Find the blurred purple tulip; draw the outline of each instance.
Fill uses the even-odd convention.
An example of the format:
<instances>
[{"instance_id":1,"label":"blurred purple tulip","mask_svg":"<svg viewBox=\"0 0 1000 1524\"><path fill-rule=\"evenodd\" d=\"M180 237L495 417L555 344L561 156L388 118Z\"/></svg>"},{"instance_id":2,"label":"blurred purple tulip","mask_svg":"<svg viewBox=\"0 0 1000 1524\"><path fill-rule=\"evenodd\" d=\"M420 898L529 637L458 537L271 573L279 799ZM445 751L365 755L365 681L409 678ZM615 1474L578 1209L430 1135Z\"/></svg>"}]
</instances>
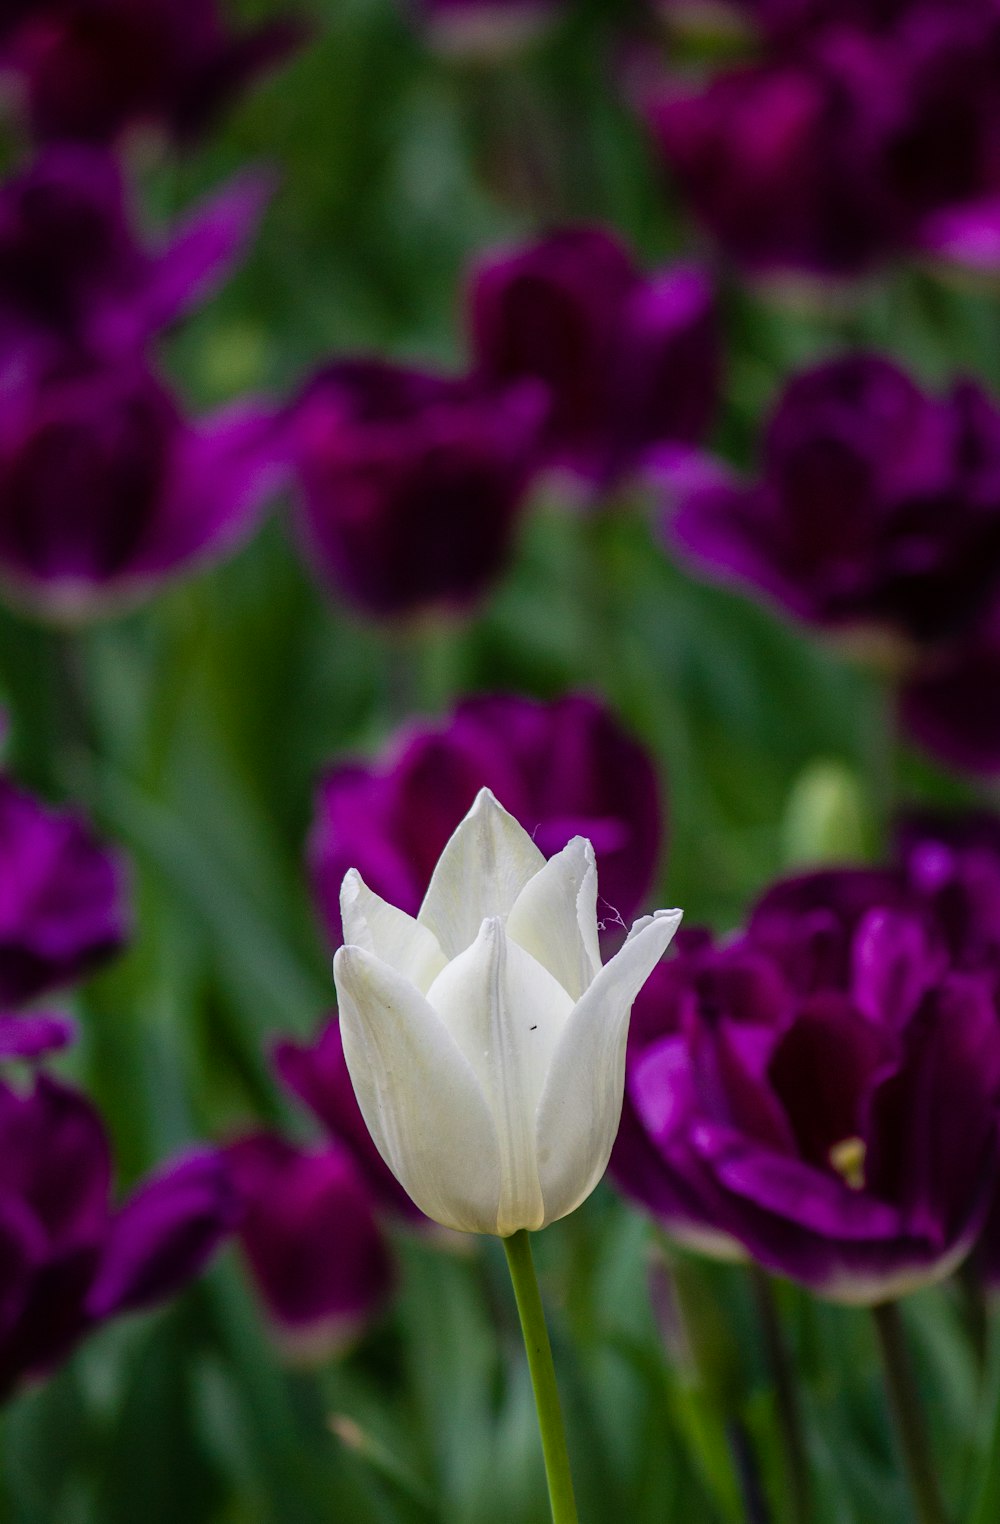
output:
<instances>
[{"instance_id":1,"label":"blurred purple tulip","mask_svg":"<svg viewBox=\"0 0 1000 1524\"><path fill-rule=\"evenodd\" d=\"M1000 192L1000 107L995 86L1000 58L1000 16L991 3L941 3L931 0L905 5L804 6L790 0L755 6L772 38L758 59L723 69L704 84L676 78L648 102L647 111L656 143L700 221L743 264L765 271L804 270L825 275L854 276L895 254L933 244L940 255L950 251L936 219L993 198Z\"/></svg>"},{"instance_id":2,"label":"blurred purple tulip","mask_svg":"<svg viewBox=\"0 0 1000 1524\"><path fill-rule=\"evenodd\" d=\"M777 887L752 917L748 935L732 946L715 948L707 938L689 937L676 959L657 970L635 1004L622 1128L613 1162L617 1180L680 1238L707 1252L729 1256L743 1252L831 1300L855 1304L884 1302L950 1273L971 1249L982 1226L997 1179L1000 1087L1000 1025L989 981L950 966L921 912L879 904L860 910L877 879L856 874L842 887L830 873Z\"/></svg>"},{"instance_id":3,"label":"blurred purple tulip","mask_svg":"<svg viewBox=\"0 0 1000 1524\"><path fill-rule=\"evenodd\" d=\"M384 1306L394 1285L394 1266L383 1224L387 1217L421 1225L425 1221L382 1161L363 1120L347 1070L338 1021L326 1022L313 1043L279 1042L274 1051L274 1067L288 1090L311 1111L323 1134L322 1144L305 1150L275 1134L255 1133L230 1144L229 1155L243 1204L240 1238L253 1281L282 1346L295 1358L321 1359L355 1339Z\"/></svg>"},{"instance_id":4,"label":"blurred purple tulip","mask_svg":"<svg viewBox=\"0 0 1000 1524\"><path fill-rule=\"evenodd\" d=\"M32 131L42 140L107 142L136 125L159 125L181 140L199 136L258 73L284 58L302 38L302 27L292 20L275 21L235 36L229 33L216 0L15 0L17 10L0 35L0 60L15 77Z\"/></svg>"},{"instance_id":5,"label":"blurred purple tulip","mask_svg":"<svg viewBox=\"0 0 1000 1524\"><path fill-rule=\"evenodd\" d=\"M720 345L714 296L706 276L693 265L678 265L646 277L614 234L597 228L563 229L534 245L488 256L474 272L469 294L470 324L477 372L488 387L530 378L546 385L552 400L543 442L549 462L605 489L636 469L652 446L670 441L695 442L706 435L719 391Z\"/></svg>"},{"instance_id":6,"label":"blurred purple tulip","mask_svg":"<svg viewBox=\"0 0 1000 1524\"><path fill-rule=\"evenodd\" d=\"M956 966L977 973L989 983L1000 1020L1000 816L983 810L941 811L918 810L906 813L897 824L895 852L913 892L932 908L934 917ZM972 1270L980 1282L993 1291L1000 1289L1000 1184L973 1255Z\"/></svg>"},{"instance_id":7,"label":"blurred purple tulip","mask_svg":"<svg viewBox=\"0 0 1000 1524\"><path fill-rule=\"evenodd\" d=\"M759 478L748 486L691 473L669 531L672 539L715 576L757 589L806 622L834 630L880 630L913 648L936 647L973 627L1000 592L1000 411L978 386L963 382L943 401L926 396L900 369L875 355L851 355L798 375L788 384L765 430Z\"/></svg>"},{"instance_id":8,"label":"blurred purple tulip","mask_svg":"<svg viewBox=\"0 0 1000 1524\"><path fill-rule=\"evenodd\" d=\"M292 444L300 492L299 521L307 553L321 576L364 611L376 617L400 617L439 607L462 608L481 596L504 569L536 458L536 440L545 403L540 388L527 384L488 393L468 382L405 369L376 360L333 363L310 381L294 410Z\"/></svg>"},{"instance_id":9,"label":"blurred purple tulip","mask_svg":"<svg viewBox=\"0 0 1000 1524\"><path fill-rule=\"evenodd\" d=\"M84 976L125 943L128 926L123 867L116 854L100 844L77 811L48 808L0 774L0 1011L8 1011ZM7 1028L7 1046L18 1041L14 1028ZM45 1027L36 1025L36 1041L42 1042ZM33 1023L44 1023L48 1018L32 1016Z\"/></svg>"},{"instance_id":10,"label":"blurred purple tulip","mask_svg":"<svg viewBox=\"0 0 1000 1524\"><path fill-rule=\"evenodd\" d=\"M1000 594L993 609L979 627L962 640L934 654L910 675L900 691L900 716L905 730L930 753L948 764L968 773L988 776L1000 773L1000 708L994 699L1000 688Z\"/></svg>"},{"instance_id":11,"label":"blurred purple tulip","mask_svg":"<svg viewBox=\"0 0 1000 1524\"><path fill-rule=\"evenodd\" d=\"M229 552L255 527L268 492L278 485L281 443L275 419L264 407L246 401L193 424L188 423L164 385L137 361L76 369L62 377L11 388L0 396L0 577L11 598L47 618L71 621L106 614L150 595L166 576Z\"/></svg>"},{"instance_id":12,"label":"blurred purple tulip","mask_svg":"<svg viewBox=\"0 0 1000 1524\"><path fill-rule=\"evenodd\" d=\"M67 144L41 153L33 163L0 185L0 342L7 371L23 349L30 364L58 367L88 355L116 354L139 347L147 338L206 297L241 256L258 223L269 191L268 177L258 173L242 175L195 210L164 245L150 245L137 237L118 162L103 150Z\"/></svg>"},{"instance_id":13,"label":"blurred purple tulip","mask_svg":"<svg viewBox=\"0 0 1000 1524\"><path fill-rule=\"evenodd\" d=\"M355 866L371 889L406 912L416 913L444 845L482 787L489 786L548 856L562 849L574 834L587 837L594 844L601 886L600 910L612 927L631 920L650 889L663 843L663 822L656 776L649 758L606 709L587 697L572 696L547 704L511 695L465 699L445 723L402 730L375 764L341 763L329 771L320 785L309 847L309 862L318 903L332 942L341 942L339 891L346 870Z\"/></svg>"},{"instance_id":14,"label":"blurred purple tulip","mask_svg":"<svg viewBox=\"0 0 1000 1524\"><path fill-rule=\"evenodd\" d=\"M388 1245L375 1214L373 1198L350 1153L334 1142L315 1150L304 1150L272 1134L257 1134L232 1144L228 1153L243 1205L240 1239L255 1285L283 1346L297 1358L322 1359L355 1338L385 1302L393 1286L393 1267Z\"/></svg>"},{"instance_id":15,"label":"blurred purple tulip","mask_svg":"<svg viewBox=\"0 0 1000 1524\"><path fill-rule=\"evenodd\" d=\"M991 977L1000 996L1000 816L983 810L943 811L914 810L906 812L896 824L896 855L911 892L929 906L954 964L959 968Z\"/></svg>"},{"instance_id":16,"label":"blurred purple tulip","mask_svg":"<svg viewBox=\"0 0 1000 1524\"><path fill-rule=\"evenodd\" d=\"M44 1377L66 1358L86 1332L113 1316L167 1299L199 1272L235 1223L238 1202L220 1157L205 1153L186 1157L140 1185L120 1209L110 1201L111 1162L107 1135L99 1115L84 1096L42 1074L27 1091L0 1084L0 1148L5 1162L0 1190L0 1394L7 1396L26 1382Z\"/></svg>"}]
</instances>

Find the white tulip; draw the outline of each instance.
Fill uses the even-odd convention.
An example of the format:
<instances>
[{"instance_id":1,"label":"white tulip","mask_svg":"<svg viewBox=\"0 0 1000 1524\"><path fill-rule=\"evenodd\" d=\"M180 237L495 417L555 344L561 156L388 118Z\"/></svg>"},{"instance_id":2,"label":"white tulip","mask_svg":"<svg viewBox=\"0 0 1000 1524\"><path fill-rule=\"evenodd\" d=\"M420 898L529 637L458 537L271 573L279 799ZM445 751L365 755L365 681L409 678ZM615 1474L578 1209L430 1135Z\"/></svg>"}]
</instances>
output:
<instances>
[{"instance_id":1,"label":"white tulip","mask_svg":"<svg viewBox=\"0 0 1000 1524\"><path fill-rule=\"evenodd\" d=\"M383 901L351 869L340 892L345 941L334 962L345 1057L362 1113L383 1159L424 1214L453 1229L508 1236L521 1229L538 1229L572 1211L590 1194L606 1169L621 1114L628 1021L633 1000L667 947L681 919L681 911L660 911L635 923L621 951L602 968L598 938L596 865L591 843L578 836L550 861L485 788L444 849L416 919Z\"/></svg>"}]
</instances>

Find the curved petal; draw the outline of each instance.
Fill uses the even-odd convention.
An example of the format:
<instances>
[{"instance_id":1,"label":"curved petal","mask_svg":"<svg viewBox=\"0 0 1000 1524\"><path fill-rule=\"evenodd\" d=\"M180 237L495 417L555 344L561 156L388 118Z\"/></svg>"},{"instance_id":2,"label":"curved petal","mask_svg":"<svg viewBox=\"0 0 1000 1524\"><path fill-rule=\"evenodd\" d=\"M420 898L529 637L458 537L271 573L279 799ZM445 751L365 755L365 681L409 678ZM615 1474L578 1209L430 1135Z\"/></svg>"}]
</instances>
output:
<instances>
[{"instance_id":1,"label":"curved petal","mask_svg":"<svg viewBox=\"0 0 1000 1524\"><path fill-rule=\"evenodd\" d=\"M588 1196L605 1171L620 1120L623 1094L625 1054L629 1015L634 998L671 941L681 919L680 910L661 911L636 923L618 954L605 966L575 1007L562 1032L540 1102L537 1119L538 1160L546 1223L568 1214Z\"/></svg>"},{"instance_id":2,"label":"curved petal","mask_svg":"<svg viewBox=\"0 0 1000 1524\"><path fill-rule=\"evenodd\" d=\"M500 1160L495 1125L473 1069L442 1021L414 985L359 946L339 948L334 961L344 1053L362 1114L382 1157L419 1208L432 1219L460 1231L495 1233L500 1189Z\"/></svg>"},{"instance_id":3,"label":"curved petal","mask_svg":"<svg viewBox=\"0 0 1000 1524\"><path fill-rule=\"evenodd\" d=\"M499 917L485 919L475 944L446 967L429 992L428 999L466 1055L476 1073L495 1120L500 1150L502 1184L497 1231L502 1237L521 1228L540 1228L544 1214L536 1155L535 1117L551 1061L574 1004L553 977L518 945L509 940Z\"/></svg>"},{"instance_id":4,"label":"curved petal","mask_svg":"<svg viewBox=\"0 0 1000 1524\"><path fill-rule=\"evenodd\" d=\"M436 866L417 919L434 933L447 958L453 958L473 944L485 919L496 916L506 919L523 887L545 866L545 859L527 833L499 803L489 789L481 789L471 809L450 838Z\"/></svg>"},{"instance_id":5,"label":"curved petal","mask_svg":"<svg viewBox=\"0 0 1000 1524\"><path fill-rule=\"evenodd\" d=\"M403 911L388 903L367 887L356 869L350 869L344 878L340 895L340 906L345 942L362 947L414 984L424 994L447 963L434 934Z\"/></svg>"},{"instance_id":6,"label":"curved petal","mask_svg":"<svg viewBox=\"0 0 1000 1524\"><path fill-rule=\"evenodd\" d=\"M577 835L531 878L519 894L507 920L507 935L554 976L574 1002L579 999L599 972L601 963L597 924L597 871L593 847L587 839Z\"/></svg>"}]
</instances>

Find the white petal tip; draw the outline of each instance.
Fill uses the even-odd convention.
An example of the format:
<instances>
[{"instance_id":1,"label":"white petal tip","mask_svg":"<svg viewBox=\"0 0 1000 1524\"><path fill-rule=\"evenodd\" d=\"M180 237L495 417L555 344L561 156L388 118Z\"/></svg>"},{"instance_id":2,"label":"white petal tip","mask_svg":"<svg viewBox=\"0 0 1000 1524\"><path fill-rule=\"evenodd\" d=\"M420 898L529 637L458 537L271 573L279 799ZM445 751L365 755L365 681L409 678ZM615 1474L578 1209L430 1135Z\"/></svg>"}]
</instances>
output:
<instances>
[{"instance_id":1,"label":"white petal tip","mask_svg":"<svg viewBox=\"0 0 1000 1524\"><path fill-rule=\"evenodd\" d=\"M340 899L341 909L356 902L365 886L358 870L352 867L347 871L342 882L340 892Z\"/></svg>"},{"instance_id":2,"label":"white petal tip","mask_svg":"<svg viewBox=\"0 0 1000 1524\"><path fill-rule=\"evenodd\" d=\"M637 920L630 929L626 940L630 941L653 924L662 923L665 931L669 925L671 937L679 926L683 917L684 911L678 908L671 909L661 909Z\"/></svg>"},{"instance_id":3,"label":"white petal tip","mask_svg":"<svg viewBox=\"0 0 1000 1524\"><path fill-rule=\"evenodd\" d=\"M479 791L468 813L468 819L491 810L496 810L503 814L509 813L504 808L489 787L483 786Z\"/></svg>"}]
</instances>

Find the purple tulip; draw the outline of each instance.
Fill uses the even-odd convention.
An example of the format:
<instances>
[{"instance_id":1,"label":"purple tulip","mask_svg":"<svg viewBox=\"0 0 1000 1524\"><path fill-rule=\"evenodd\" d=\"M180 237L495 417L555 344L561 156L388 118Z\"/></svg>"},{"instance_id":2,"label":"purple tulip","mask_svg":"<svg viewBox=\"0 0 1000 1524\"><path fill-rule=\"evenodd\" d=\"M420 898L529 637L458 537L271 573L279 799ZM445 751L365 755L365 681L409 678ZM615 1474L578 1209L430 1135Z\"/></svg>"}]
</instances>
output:
<instances>
[{"instance_id":1,"label":"purple tulip","mask_svg":"<svg viewBox=\"0 0 1000 1524\"><path fill-rule=\"evenodd\" d=\"M807 7L780 0L760 8L773 41L758 60L725 69L703 85L676 80L647 109L658 147L700 220L739 261L761 270L801 269L828 275L855 275L894 254L930 243L946 253L946 236L934 226L939 215L981 203L1000 193L1000 117L995 86L1000 50L1000 17L992 5L920 3L902 6Z\"/></svg>"},{"instance_id":2,"label":"purple tulip","mask_svg":"<svg viewBox=\"0 0 1000 1524\"><path fill-rule=\"evenodd\" d=\"M293 448L301 498L299 521L307 552L320 575L367 613L377 617L405 616L436 607L463 607L483 594L506 564L535 461L535 447L544 401L539 388L529 384L489 393L464 381L404 369L375 360L339 362L320 372L307 387L294 410Z\"/></svg>"},{"instance_id":3,"label":"purple tulip","mask_svg":"<svg viewBox=\"0 0 1000 1524\"><path fill-rule=\"evenodd\" d=\"M951 966L924 912L877 902L877 875L851 875L844 884L828 873L777 887L753 915L747 936L727 948L690 934L678 957L658 970L635 1004L622 1129L613 1161L617 1180L680 1238L709 1253L746 1254L832 1300L863 1305L888 1300L949 1273L974 1246L997 1180L1000 1085L1000 1028L990 982Z\"/></svg>"},{"instance_id":4,"label":"purple tulip","mask_svg":"<svg viewBox=\"0 0 1000 1524\"><path fill-rule=\"evenodd\" d=\"M305 1150L274 1134L259 1133L237 1140L228 1151L244 1207L240 1236L252 1278L282 1346L293 1356L320 1359L353 1340L384 1305L394 1285L394 1267L383 1224L387 1217L420 1225L425 1221L382 1161L363 1120L347 1070L338 1021L328 1021L312 1044L280 1042L274 1052L274 1066L287 1089L311 1111L323 1134L322 1145Z\"/></svg>"},{"instance_id":5,"label":"purple tulip","mask_svg":"<svg viewBox=\"0 0 1000 1524\"><path fill-rule=\"evenodd\" d=\"M670 441L692 442L705 436L715 408L719 388L720 348L714 297L707 278L694 266L678 265L647 277L639 271L628 251L613 234L596 228L565 229L527 248L494 255L479 263L470 287L470 323L478 373L488 387L530 378L546 385L552 400L543 443L549 462L603 488L635 469L653 446Z\"/></svg>"},{"instance_id":6,"label":"purple tulip","mask_svg":"<svg viewBox=\"0 0 1000 1524\"><path fill-rule=\"evenodd\" d=\"M128 928L123 867L115 854L97 842L85 821L76 811L51 809L17 788L8 778L0 774L0 1011L7 1011L82 977L123 946ZM44 1027L36 1027L36 1040L42 1043ZM7 1045L18 1040L10 1027Z\"/></svg>"},{"instance_id":7,"label":"purple tulip","mask_svg":"<svg viewBox=\"0 0 1000 1524\"><path fill-rule=\"evenodd\" d=\"M905 813L896 824L896 854L910 893L928 906L954 966L992 978L1000 996L1000 816L982 810L951 812L919 810Z\"/></svg>"},{"instance_id":8,"label":"purple tulip","mask_svg":"<svg viewBox=\"0 0 1000 1524\"><path fill-rule=\"evenodd\" d=\"M244 174L194 212L168 242L154 247L137 238L118 162L104 150L68 145L43 151L32 164L0 185L0 338L6 371L22 348L31 362L64 367L70 359L131 350L208 295L241 255L259 221L269 189L266 176Z\"/></svg>"},{"instance_id":9,"label":"purple tulip","mask_svg":"<svg viewBox=\"0 0 1000 1524\"><path fill-rule=\"evenodd\" d=\"M255 1285L283 1346L293 1355L320 1360L352 1340L383 1305L393 1286L393 1264L368 1186L349 1151L334 1143L309 1152L273 1135L258 1134L232 1144L228 1153L244 1206L240 1238Z\"/></svg>"},{"instance_id":10,"label":"purple tulip","mask_svg":"<svg viewBox=\"0 0 1000 1524\"><path fill-rule=\"evenodd\" d=\"M692 475L670 530L673 540L717 576L757 589L802 620L831 630L881 631L908 648L938 648L974 625L1000 592L1000 410L972 383L961 384L943 401L926 396L902 371L877 356L856 355L824 364L791 380L766 427L759 477L748 485Z\"/></svg>"},{"instance_id":11,"label":"purple tulip","mask_svg":"<svg viewBox=\"0 0 1000 1524\"><path fill-rule=\"evenodd\" d=\"M0 1391L7 1396L25 1382L43 1377L67 1357L86 1332L113 1316L167 1299L199 1272L234 1224L238 1204L220 1157L202 1153L175 1162L165 1171L142 1184L120 1209L110 1201L111 1163L107 1135L99 1115L84 1096L42 1074L26 1092L0 1084L0 1149L5 1161L0 1200Z\"/></svg>"},{"instance_id":12,"label":"purple tulip","mask_svg":"<svg viewBox=\"0 0 1000 1524\"><path fill-rule=\"evenodd\" d=\"M309 847L309 862L318 903L332 942L341 942L339 891L345 872L354 866L377 894L410 913L416 913L445 843L484 785L491 789L549 856L578 834L591 840L596 852L604 916L609 926L630 921L649 890L661 851L663 828L656 775L645 753L608 712L588 697L571 696L547 705L511 695L464 700L446 723L399 732L375 764L348 763L335 766L321 782Z\"/></svg>"},{"instance_id":13,"label":"purple tulip","mask_svg":"<svg viewBox=\"0 0 1000 1524\"><path fill-rule=\"evenodd\" d=\"M255 527L266 493L275 485L279 462L278 433L272 416L254 403L238 404L192 426L162 383L138 362L80 369L0 394L0 577L12 598L48 618L73 621L116 610L149 595L166 575L228 552Z\"/></svg>"},{"instance_id":14,"label":"purple tulip","mask_svg":"<svg viewBox=\"0 0 1000 1524\"><path fill-rule=\"evenodd\" d=\"M903 685L900 698L900 716L904 729L931 754L952 766L974 774L993 775L1000 773L1000 708L993 697L1000 689L1000 594L995 608L979 629L923 662Z\"/></svg>"},{"instance_id":15,"label":"purple tulip","mask_svg":"<svg viewBox=\"0 0 1000 1524\"><path fill-rule=\"evenodd\" d=\"M301 40L301 28L291 21L277 21L233 37L227 30L215 0L33 0L17 0L16 17L4 27L2 60L17 80L32 130L41 139L107 142L135 125L154 124L185 140L200 135L256 74L281 59Z\"/></svg>"}]
</instances>

